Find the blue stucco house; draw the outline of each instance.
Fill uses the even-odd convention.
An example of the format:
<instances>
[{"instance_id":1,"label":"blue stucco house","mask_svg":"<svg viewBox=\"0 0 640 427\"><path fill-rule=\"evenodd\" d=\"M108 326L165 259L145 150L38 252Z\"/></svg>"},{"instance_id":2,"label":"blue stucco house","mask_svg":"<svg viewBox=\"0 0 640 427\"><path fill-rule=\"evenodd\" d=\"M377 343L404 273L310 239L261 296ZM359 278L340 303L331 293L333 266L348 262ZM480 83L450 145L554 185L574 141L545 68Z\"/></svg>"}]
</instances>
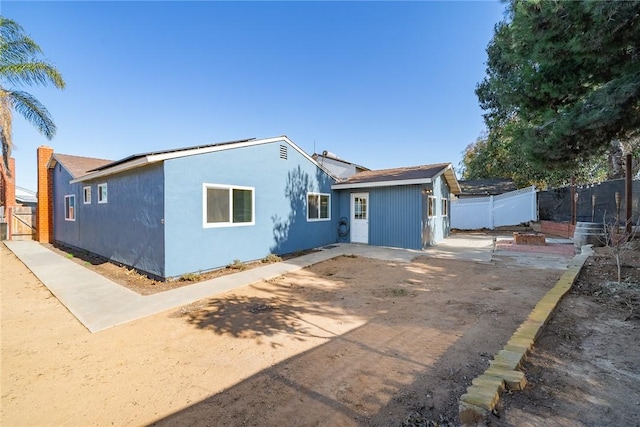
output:
<instances>
[{"instance_id":1,"label":"blue stucco house","mask_svg":"<svg viewBox=\"0 0 640 427\"><path fill-rule=\"evenodd\" d=\"M260 259L271 253L282 254L325 245L336 241L336 228L333 221L337 213L330 194L334 178L286 136L267 139L253 139L134 155L115 162L56 154L52 155L47 168L51 176L53 237L54 242L86 250L160 278L176 277L189 272L205 271L227 265L237 259L244 261Z\"/></svg>"},{"instance_id":2,"label":"blue stucco house","mask_svg":"<svg viewBox=\"0 0 640 427\"><path fill-rule=\"evenodd\" d=\"M47 159L39 169L39 204L51 207L39 211L39 216L49 215L51 241L90 252L131 267L157 278L173 278L188 273L205 271L225 266L237 259L244 262L263 258L270 253L285 254L338 242L348 242L419 249L442 240L449 232L448 200L451 193L460 192L451 164L444 164L378 171L362 171L342 179L311 157L285 136L264 139L250 139L139 154L116 161L58 154L48 147L39 147L38 159Z\"/></svg>"}]
</instances>

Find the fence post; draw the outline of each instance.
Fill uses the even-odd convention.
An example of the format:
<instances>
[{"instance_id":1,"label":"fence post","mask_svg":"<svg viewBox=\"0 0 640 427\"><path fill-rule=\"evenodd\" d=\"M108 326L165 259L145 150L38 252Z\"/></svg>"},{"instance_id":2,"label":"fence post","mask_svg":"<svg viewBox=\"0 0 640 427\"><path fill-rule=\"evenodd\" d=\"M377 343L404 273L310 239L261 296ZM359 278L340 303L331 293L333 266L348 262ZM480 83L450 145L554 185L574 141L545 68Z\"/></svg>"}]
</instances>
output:
<instances>
[{"instance_id":1,"label":"fence post","mask_svg":"<svg viewBox=\"0 0 640 427\"><path fill-rule=\"evenodd\" d=\"M538 220L538 216L537 201L536 190L535 185L531 185L531 202L532 200L531 206L532 210L531 213L532 213L531 217L534 218L534 222Z\"/></svg>"},{"instance_id":2,"label":"fence post","mask_svg":"<svg viewBox=\"0 0 640 427\"><path fill-rule=\"evenodd\" d=\"M490 194L489 199L489 204L490 224L490 228L492 231L495 227L494 203L494 196Z\"/></svg>"}]
</instances>

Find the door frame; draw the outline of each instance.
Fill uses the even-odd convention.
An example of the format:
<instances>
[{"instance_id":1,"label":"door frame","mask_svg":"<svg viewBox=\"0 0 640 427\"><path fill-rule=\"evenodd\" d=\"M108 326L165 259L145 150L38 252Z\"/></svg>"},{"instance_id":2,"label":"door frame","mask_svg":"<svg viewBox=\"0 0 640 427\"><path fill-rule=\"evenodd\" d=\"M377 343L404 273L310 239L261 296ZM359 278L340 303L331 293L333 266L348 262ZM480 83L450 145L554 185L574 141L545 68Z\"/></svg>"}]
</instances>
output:
<instances>
[{"instance_id":1,"label":"door frame","mask_svg":"<svg viewBox=\"0 0 640 427\"><path fill-rule=\"evenodd\" d=\"M369 192L359 192L357 193L350 193L350 219L351 223L350 240L352 243L356 243L369 244L369 225L370 205ZM354 226L356 219L354 218L355 214L355 197L364 198L366 199L365 209L366 208L366 220L356 220L359 221L366 221L366 234L365 239L361 240L354 240Z\"/></svg>"}]
</instances>

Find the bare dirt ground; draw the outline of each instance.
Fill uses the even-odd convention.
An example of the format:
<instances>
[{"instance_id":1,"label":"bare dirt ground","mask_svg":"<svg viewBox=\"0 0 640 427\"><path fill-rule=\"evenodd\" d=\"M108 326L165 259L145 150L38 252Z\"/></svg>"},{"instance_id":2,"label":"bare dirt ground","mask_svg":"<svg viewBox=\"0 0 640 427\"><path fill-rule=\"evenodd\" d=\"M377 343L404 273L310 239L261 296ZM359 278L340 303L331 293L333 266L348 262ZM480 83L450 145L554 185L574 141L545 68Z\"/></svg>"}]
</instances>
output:
<instances>
[{"instance_id":1,"label":"bare dirt ground","mask_svg":"<svg viewBox=\"0 0 640 427\"><path fill-rule=\"evenodd\" d=\"M187 274L173 280L163 281L155 280L133 269L123 265L118 265L103 257L73 248L46 243L44 246L64 257L70 259L76 263L90 269L99 274L141 295L149 295L177 288L199 282L258 267L266 264L288 259L312 252L314 250L307 250L281 256L270 256L260 260L244 263L238 261L221 268L205 272Z\"/></svg>"},{"instance_id":2,"label":"bare dirt ground","mask_svg":"<svg viewBox=\"0 0 640 427\"><path fill-rule=\"evenodd\" d=\"M618 284L615 262L605 249L599 249L596 256L588 260L573 288L556 310L553 318L545 328L523 370L529 382L524 391L504 396L502 400L503 407L500 418L494 418L492 425L509 426L640 426L640 356L638 351L640 339L640 253L627 252L622 259L622 284Z\"/></svg>"},{"instance_id":3,"label":"bare dirt ground","mask_svg":"<svg viewBox=\"0 0 640 427\"><path fill-rule=\"evenodd\" d=\"M91 335L7 249L0 244L1 326L1 425L167 425L356 426L427 426L456 425L458 400L474 377L483 372L492 358L562 272L557 270L536 270L507 262L508 257L491 264L420 258L408 264L349 257L336 258L268 282L262 282ZM637 370L637 348L630 344L625 355ZM520 417L510 404L500 422Z\"/></svg>"}]
</instances>

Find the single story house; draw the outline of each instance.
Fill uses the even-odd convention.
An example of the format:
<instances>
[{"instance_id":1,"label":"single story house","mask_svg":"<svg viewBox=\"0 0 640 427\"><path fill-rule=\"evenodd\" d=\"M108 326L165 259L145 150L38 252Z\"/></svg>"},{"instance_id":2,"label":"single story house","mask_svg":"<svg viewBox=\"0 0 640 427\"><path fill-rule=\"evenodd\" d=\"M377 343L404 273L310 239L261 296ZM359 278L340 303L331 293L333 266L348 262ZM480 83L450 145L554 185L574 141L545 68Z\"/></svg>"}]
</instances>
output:
<instances>
[{"instance_id":1,"label":"single story house","mask_svg":"<svg viewBox=\"0 0 640 427\"><path fill-rule=\"evenodd\" d=\"M452 195L460 194L460 188L451 163L428 165L361 172L331 186L337 192L340 217L349 219L349 242L414 249L422 249L438 243L450 234L450 213L449 208Z\"/></svg>"},{"instance_id":2,"label":"single story house","mask_svg":"<svg viewBox=\"0 0 640 427\"><path fill-rule=\"evenodd\" d=\"M57 154L49 147L38 148L38 240L56 242L90 252L134 268L151 276L164 279L222 267L238 260L245 262L263 258L269 254L285 254L326 245L340 241L419 249L443 239L449 232L448 198L451 193L460 193L451 164L446 164L380 171L363 171L341 180L302 150L286 136L265 139L251 139L138 154L115 161Z\"/></svg>"}]
</instances>

